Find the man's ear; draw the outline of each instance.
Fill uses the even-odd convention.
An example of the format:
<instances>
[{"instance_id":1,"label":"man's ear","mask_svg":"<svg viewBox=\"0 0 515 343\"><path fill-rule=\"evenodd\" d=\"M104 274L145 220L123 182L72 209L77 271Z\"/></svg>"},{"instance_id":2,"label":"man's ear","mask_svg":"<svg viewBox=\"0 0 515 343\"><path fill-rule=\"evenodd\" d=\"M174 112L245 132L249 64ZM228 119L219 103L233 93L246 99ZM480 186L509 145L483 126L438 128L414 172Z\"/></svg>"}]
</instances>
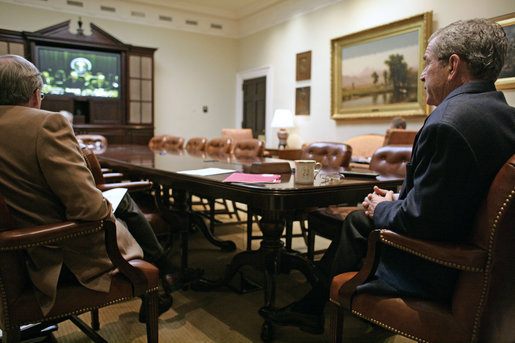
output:
<instances>
[{"instance_id":1,"label":"man's ear","mask_svg":"<svg viewBox=\"0 0 515 343\"><path fill-rule=\"evenodd\" d=\"M448 77L449 79L453 79L457 75L458 71L458 67L459 69L461 62L461 58L456 54L454 54L449 57L449 62L447 66L449 71L449 75Z\"/></svg>"},{"instance_id":2,"label":"man's ear","mask_svg":"<svg viewBox=\"0 0 515 343\"><path fill-rule=\"evenodd\" d=\"M41 106L41 98L40 94L41 90L37 89L32 95L27 104L28 107L37 108L39 109Z\"/></svg>"}]
</instances>

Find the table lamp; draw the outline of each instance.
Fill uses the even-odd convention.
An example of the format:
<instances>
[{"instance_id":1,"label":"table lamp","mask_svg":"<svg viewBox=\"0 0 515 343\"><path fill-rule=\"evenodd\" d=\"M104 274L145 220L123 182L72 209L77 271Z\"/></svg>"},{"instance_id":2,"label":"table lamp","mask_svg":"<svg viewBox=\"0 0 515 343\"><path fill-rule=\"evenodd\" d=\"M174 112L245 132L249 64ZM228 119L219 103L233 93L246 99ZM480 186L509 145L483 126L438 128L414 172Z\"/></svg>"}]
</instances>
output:
<instances>
[{"instance_id":1,"label":"table lamp","mask_svg":"<svg viewBox=\"0 0 515 343\"><path fill-rule=\"evenodd\" d=\"M287 109L276 109L271 123L271 128L279 128L278 134L279 144L279 148L285 148L287 143L288 133L287 128L294 127L294 116L292 112Z\"/></svg>"}]
</instances>

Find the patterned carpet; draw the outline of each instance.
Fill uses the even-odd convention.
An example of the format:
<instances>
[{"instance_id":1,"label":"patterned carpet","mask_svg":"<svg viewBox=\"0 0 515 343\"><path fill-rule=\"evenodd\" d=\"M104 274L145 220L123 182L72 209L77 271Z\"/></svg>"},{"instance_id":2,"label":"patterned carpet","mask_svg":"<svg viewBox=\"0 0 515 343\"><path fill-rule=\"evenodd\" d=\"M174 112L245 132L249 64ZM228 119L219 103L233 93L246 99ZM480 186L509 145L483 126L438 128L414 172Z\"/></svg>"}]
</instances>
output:
<instances>
[{"instance_id":1,"label":"patterned carpet","mask_svg":"<svg viewBox=\"0 0 515 343\"><path fill-rule=\"evenodd\" d=\"M170 310L159 317L159 334L160 342L204 342L237 343L260 342L262 320L257 312L264 302L263 291L255 291L243 294L237 293L227 286L217 290L208 292L198 292L189 289L173 292L174 304ZM206 278L214 279L220 276L233 255L246 247L245 225L223 225L216 228L215 233L218 237L234 241L238 248L235 252L224 252L210 244L199 231L190 235L190 266L204 268ZM99 334L111 343L146 342L145 325L138 322L138 315L141 299L135 299L130 301L100 309L100 319L101 327ZM414 341L392 334L356 318L349 314L344 326L345 342L363 342L406 343ZM276 305L283 306L301 297L310 288L302 274L296 270L286 275L279 275L277 284ZM316 343L330 341L327 332L328 320L326 315L326 332L322 335L312 335L292 327L276 327L274 342ZM90 342L89 338L68 321L60 324L54 335L58 343L75 343ZM243 273L257 280L261 277L260 273L245 267ZM294 240L294 249L305 250L305 243L300 238ZM329 243L317 238L317 249L325 246ZM84 314L80 317L89 323L89 314ZM254 241L255 249L259 246L259 241ZM176 243L174 251L178 251ZM256 224L254 230L258 230ZM175 253L174 259L178 258Z\"/></svg>"}]
</instances>

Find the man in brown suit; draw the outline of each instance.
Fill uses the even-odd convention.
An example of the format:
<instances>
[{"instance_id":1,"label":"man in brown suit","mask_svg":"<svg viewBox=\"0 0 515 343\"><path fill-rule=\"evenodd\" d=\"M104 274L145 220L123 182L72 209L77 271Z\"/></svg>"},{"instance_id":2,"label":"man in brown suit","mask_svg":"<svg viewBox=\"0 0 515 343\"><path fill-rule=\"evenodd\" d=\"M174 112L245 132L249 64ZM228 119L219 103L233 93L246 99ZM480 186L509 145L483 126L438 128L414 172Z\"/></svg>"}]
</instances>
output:
<instances>
[{"instance_id":1,"label":"man in brown suit","mask_svg":"<svg viewBox=\"0 0 515 343\"><path fill-rule=\"evenodd\" d=\"M143 257L143 251L122 222L115 219L110 204L96 187L91 173L87 168L71 126L61 114L40 110L42 81L39 71L33 64L18 55L0 56L0 190L10 208L16 227L21 228L73 220L93 221L106 218L116 222L118 243L122 255L127 259ZM102 292L108 292L111 280L108 272L113 269L105 248L103 231L77 239L70 239L63 243L27 249L27 262L28 270L43 312L47 314L54 304L58 279L63 268L71 272L85 287Z\"/></svg>"}]
</instances>

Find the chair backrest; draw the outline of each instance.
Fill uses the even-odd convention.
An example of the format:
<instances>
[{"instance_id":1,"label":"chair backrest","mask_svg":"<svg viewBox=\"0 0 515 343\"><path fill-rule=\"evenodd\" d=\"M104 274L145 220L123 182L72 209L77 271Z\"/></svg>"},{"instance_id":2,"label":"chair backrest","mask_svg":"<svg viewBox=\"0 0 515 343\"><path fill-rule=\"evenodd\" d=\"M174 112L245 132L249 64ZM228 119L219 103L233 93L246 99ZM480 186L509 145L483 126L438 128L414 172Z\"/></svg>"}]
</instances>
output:
<instances>
[{"instance_id":1,"label":"chair backrest","mask_svg":"<svg viewBox=\"0 0 515 343\"><path fill-rule=\"evenodd\" d=\"M88 168L91 172L94 178L95 183L97 186L105 183L105 181L101 168L100 164L93 151L87 147L85 146L81 146L82 152L83 155L87 164Z\"/></svg>"},{"instance_id":2,"label":"chair backrest","mask_svg":"<svg viewBox=\"0 0 515 343\"><path fill-rule=\"evenodd\" d=\"M413 145L415 137L418 131L419 130L392 129L387 129L384 139L383 146L390 145L398 145L396 144L405 145Z\"/></svg>"},{"instance_id":3,"label":"chair backrest","mask_svg":"<svg viewBox=\"0 0 515 343\"><path fill-rule=\"evenodd\" d=\"M384 135L376 134L366 134L357 136L343 142L352 147L352 159L354 160L367 159L371 158L374 153L379 147L383 146L384 139Z\"/></svg>"},{"instance_id":4,"label":"chair backrest","mask_svg":"<svg viewBox=\"0 0 515 343\"><path fill-rule=\"evenodd\" d=\"M461 272L455 291L452 307L458 320L463 326L471 329L477 342L515 342L515 270L515 154L501 168L490 187L487 195L476 216L474 232L471 239L473 244L486 250L488 255L484 273Z\"/></svg>"},{"instance_id":5,"label":"chair backrest","mask_svg":"<svg viewBox=\"0 0 515 343\"><path fill-rule=\"evenodd\" d=\"M323 169L340 169L340 167L348 167L351 159L352 152L352 148L349 144L334 142L313 142L309 143L305 143L302 147L301 159L307 159L314 160L321 163Z\"/></svg>"},{"instance_id":6,"label":"chair backrest","mask_svg":"<svg viewBox=\"0 0 515 343\"><path fill-rule=\"evenodd\" d=\"M378 148L370 160L369 169L377 172L383 175L387 175L395 177L400 177L404 178L406 175L406 164L410 161L412 150L412 145L389 145Z\"/></svg>"},{"instance_id":7,"label":"chair backrest","mask_svg":"<svg viewBox=\"0 0 515 343\"><path fill-rule=\"evenodd\" d=\"M96 151L99 151L106 148L108 144L108 141L106 137L101 135L89 134L78 134L80 135L76 135L78 142L85 145L89 148Z\"/></svg>"},{"instance_id":8,"label":"chair backrest","mask_svg":"<svg viewBox=\"0 0 515 343\"><path fill-rule=\"evenodd\" d=\"M207 138L203 137L193 137L188 140L186 144L185 149L189 152L204 151L206 150L207 142L208 142Z\"/></svg>"},{"instance_id":9,"label":"chair backrest","mask_svg":"<svg viewBox=\"0 0 515 343\"><path fill-rule=\"evenodd\" d=\"M234 157L238 159L243 158L251 158L262 157L264 152L264 145L263 141L256 139L253 138L249 139L243 139L238 141L234 143L233 152Z\"/></svg>"},{"instance_id":10,"label":"chair backrest","mask_svg":"<svg viewBox=\"0 0 515 343\"><path fill-rule=\"evenodd\" d=\"M206 153L210 156L217 156L230 155L232 147L232 139L228 137L222 137L220 138L215 138L208 141L206 148Z\"/></svg>"},{"instance_id":11,"label":"chair backrest","mask_svg":"<svg viewBox=\"0 0 515 343\"><path fill-rule=\"evenodd\" d=\"M254 138L253 136L252 129L248 128L226 128L222 129L222 137L227 137L231 138L233 144L231 153L234 152L234 148L236 143L241 140L245 140Z\"/></svg>"},{"instance_id":12,"label":"chair backrest","mask_svg":"<svg viewBox=\"0 0 515 343\"><path fill-rule=\"evenodd\" d=\"M182 137L170 135L159 135L151 138L148 145L151 149L162 149L169 150L178 149L182 149L184 144L184 138Z\"/></svg>"}]
</instances>

